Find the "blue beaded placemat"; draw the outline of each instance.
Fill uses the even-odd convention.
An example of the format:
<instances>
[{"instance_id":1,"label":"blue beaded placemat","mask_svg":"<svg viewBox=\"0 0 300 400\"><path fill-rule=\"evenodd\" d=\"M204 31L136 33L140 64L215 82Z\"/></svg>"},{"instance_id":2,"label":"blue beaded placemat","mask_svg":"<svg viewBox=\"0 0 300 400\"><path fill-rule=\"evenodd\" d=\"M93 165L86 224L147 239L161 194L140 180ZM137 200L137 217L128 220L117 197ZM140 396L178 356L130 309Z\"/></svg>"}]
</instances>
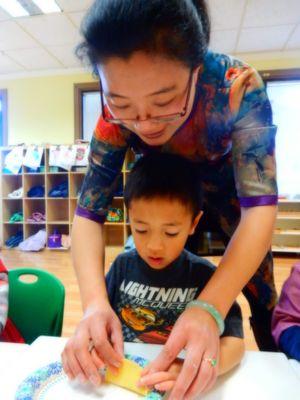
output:
<instances>
[{"instance_id":1,"label":"blue beaded placemat","mask_svg":"<svg viewBox=\"0 0 300 400\"><path fill-rule=\"evenodd\" d=\"M15 400L45 400L45 397L52 387L64 380L68 379L66 374L64 373L61 362L57 361L50 364L37 370L28 377L20 384L18 388L15 396ZM125 358L135 362L143 368L148 364L148 361L142 357L128 354L126 354ZM160 393L154 390L144 397L145 400L159 400L163 399L163 395Z\"/></svg>"}]
</instances>

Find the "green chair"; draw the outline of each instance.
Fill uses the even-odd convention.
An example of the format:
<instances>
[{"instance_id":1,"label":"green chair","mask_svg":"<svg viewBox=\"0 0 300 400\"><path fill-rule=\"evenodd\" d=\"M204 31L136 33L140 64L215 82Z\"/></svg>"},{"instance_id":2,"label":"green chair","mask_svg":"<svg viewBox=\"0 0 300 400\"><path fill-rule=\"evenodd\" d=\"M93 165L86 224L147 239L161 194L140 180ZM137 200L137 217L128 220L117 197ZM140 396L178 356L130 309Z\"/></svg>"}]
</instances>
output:
<instances>
[{"instance_id":1,"label":"green chair","mask_svg":"<svg viewBox=\"0 0 300 400\"><path fill-rule=\"evenodd\" d=\"M58 278L47 272L42 270L31 268L19 268L9 271L9 306L8 315L21 333L26 343L31 344L39 335L54 336L60 336L62 331L63 316L64 312L65 288ZM37 280L27 283L19 278L27 275L34 276Z\"/></svg>"}]
</instances>

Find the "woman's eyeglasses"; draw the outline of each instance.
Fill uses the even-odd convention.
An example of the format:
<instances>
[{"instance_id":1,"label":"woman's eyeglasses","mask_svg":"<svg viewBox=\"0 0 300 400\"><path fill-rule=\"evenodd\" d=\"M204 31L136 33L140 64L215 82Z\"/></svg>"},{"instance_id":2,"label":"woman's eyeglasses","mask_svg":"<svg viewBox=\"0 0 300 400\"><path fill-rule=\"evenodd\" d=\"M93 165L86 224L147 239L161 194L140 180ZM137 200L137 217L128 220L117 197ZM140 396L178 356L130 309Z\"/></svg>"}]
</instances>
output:
<instances>
[{"instance_id":1,"label":"woman's eyeglasses","mask_svg":"<svg viewBox=\"0 0 300 400\"><path fill-rule=\"evenodd\" d=\"M142 120L138 117L134 118L123 118L120 116L116 117L108 116L105 107L104 101L104 97L102 85L100 77L99 78L100 92L100 96L102 111L102 116L105 121L114 124L124 124L128 123L137 124L144 121L150 121L148 122L158 123L171 122L179 119L185 116L187 112L191 91L193 71L191 71L189 77L189 78L185 92L187 91L187 95L185 104L183 110L179 112L163 115L155 116L151 116L148 118ZM107 107L111 114L112 114L110 110L108 105Z\"/></svg>"}]
</instances>

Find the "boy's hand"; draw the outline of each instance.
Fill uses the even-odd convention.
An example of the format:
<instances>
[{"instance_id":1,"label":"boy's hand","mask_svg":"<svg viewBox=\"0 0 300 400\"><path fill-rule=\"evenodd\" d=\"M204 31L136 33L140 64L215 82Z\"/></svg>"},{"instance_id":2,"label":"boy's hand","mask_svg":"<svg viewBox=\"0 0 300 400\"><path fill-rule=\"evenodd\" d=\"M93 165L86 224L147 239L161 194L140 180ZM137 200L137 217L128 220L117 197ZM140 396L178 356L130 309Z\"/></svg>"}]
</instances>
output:
<instances>
[{"instance_id":1,"label":"boy's hand","mask_svg":"<svg viewBox=\"0 0 300 400\"><path fill-rule=\"evenodd\" d=\"M177 358L172 364L169 368L167 372L163 371L161 372L157 372L148 375L141 379L139 383L142 386L153 387L157 390L164 392L170 391L173 387L178 376L181 370L183 364L183 360Z\"/></svg>"},{"instance_id":2,"label":"boy's hand","mask_svg":"<svg viewBox=\"0 0 300 400\"><path fill-rule=\"evenodd\" d=\"M108 303L101 304L103 305L92 306L87 309L73 336L68 341L62 353L62 362L64 370L70 379L78 378L82 382L89 381L96 386L102 384L102 379L99 370L108 364L112 369L120 367L123 357L123 341L121 324L118 318Z\"/></svg>"},{"instance_id":3,"label":"boy's hand","mask_svg":"<svg viewBox=\"0 0 300 400\"><path fill-rule=\"evenodd\" d=\"M216 323L209 313L197 307L191 307L183 312L177 320L169 337L160 354L144 370L141 377L145 377L156 372L164 371L166 372L181 350L185 349L186 353L185 360L181 371L170 394L169 399L183 400L188 400L192 399L196 396L209 390L214 384L216 380L218 371L219 351L220 340L219 335L219 331ZM216 366L212 366L207 360L214 359L218 362Z\"/></svg>"}]
</instances>

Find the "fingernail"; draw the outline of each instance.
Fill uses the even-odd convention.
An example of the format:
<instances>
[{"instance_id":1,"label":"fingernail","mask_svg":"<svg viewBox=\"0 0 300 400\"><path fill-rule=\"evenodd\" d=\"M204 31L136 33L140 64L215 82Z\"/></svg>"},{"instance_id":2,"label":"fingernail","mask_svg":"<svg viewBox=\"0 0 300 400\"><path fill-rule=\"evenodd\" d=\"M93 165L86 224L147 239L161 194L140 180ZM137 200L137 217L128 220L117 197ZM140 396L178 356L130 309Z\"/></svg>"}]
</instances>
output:
<instances>
[{"instance_id":1,"label":"fingernail","mask_svg":"<svg viewBox=\"0 0 300 400\"><path fill-rule=\"evenodd\" d=\"M115 361L114 363L113 361L113 366L117 368L120 368L122 364L120 363L122 362Z\"/></svg>"},{"instance_id":2,"label":"fingernail","mask_svg":"<svg viewBox=\"0 0 300 400\"><path fill-rule=\"evenodd\" d=\"M99 381L99 377L94 376L96 375L91 375L89 378L90 382L95 386L99 386L100 382Z\"/></svg>"},{"instance_id":3,"label":"fingernail","mask_svg":"<svg viewBox=\"0 0 300 400\"><path fill-rule=\"evenodd\" d=\"M79 374L77 377L77 379L81 382L79 383L85 384L86 383L86 379L84 375L83 374Z\"/></svg>"},{"instance_id":4,"label":"fingernail","mask_svg":"<svg viewBox=\"0 0 300 400\"><path fill-rule=\"evenodd\" d=\"M137 386L140 387L147 387L147 382L146 384L145 380L140 380L137 382Z\"/></svg>"}]
</instances>

